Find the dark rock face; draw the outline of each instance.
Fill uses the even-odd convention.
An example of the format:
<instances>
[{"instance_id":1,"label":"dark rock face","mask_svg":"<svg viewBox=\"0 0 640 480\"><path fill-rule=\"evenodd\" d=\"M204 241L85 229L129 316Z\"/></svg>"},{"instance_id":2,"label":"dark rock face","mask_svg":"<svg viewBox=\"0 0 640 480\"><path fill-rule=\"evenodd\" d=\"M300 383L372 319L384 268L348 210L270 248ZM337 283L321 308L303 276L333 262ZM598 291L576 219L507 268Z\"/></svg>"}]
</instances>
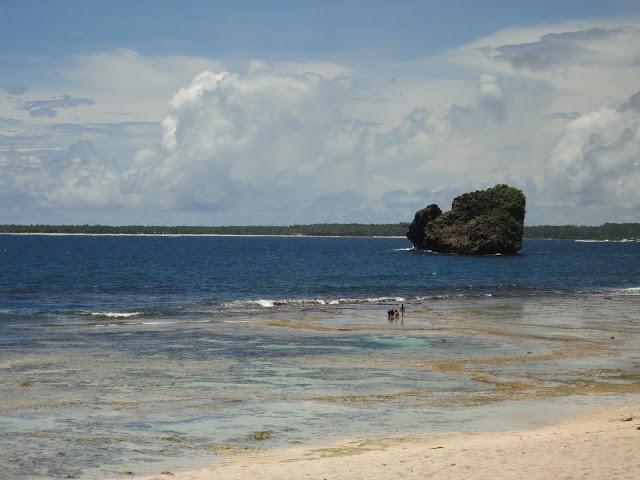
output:
<instances>
[{"instance_id":1,"label":"dark rock face","mask_svg":"<svg viewBox=\"0 0 640 480\"><path fill-rule=\"evenodd\" d=\"M522 248L522 236L523 232L526 200L524 194L518 189L504 185L496 185L495 187L482 191L466 193L454 199L451 210L444 213L435 205L431 205L417 212L407 235L416 248L429 250L442 253L451 253L473 255L504 253L513 254Z\"/></svg>"},{"instance_id":2,"label":"dark rock face","mask_svg":"<svg viewBox=\"0 0 640 480\"><path fill-rule=\"evenodd\" d=\"M416 212L413 222L410 224L408 233L406 235L417 248L423 248L425 236L425 229L426 225L434 220L442 214L442 212L438 206L433 203L425 208Z\"/></svg>"}]
</instances>

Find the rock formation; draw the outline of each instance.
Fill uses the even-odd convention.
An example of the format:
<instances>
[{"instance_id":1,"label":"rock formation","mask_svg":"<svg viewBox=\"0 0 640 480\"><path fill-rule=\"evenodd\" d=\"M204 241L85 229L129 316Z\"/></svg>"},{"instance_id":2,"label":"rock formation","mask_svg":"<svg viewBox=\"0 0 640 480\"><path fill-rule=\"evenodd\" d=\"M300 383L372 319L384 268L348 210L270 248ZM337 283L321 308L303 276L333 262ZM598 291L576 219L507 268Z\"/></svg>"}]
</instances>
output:
<instances>
[{"instance_id":1,"label":"rock formation","mask_svg":"<svg viewBox=\"0 0 640 480\"><path fill-rule=\"evenodd\" d=\"M413 222L409 225L409 230L406 235L416 248L422 248L425 236L425 229L426 225L434 220L442 214L441 209L436 204L432 204L416 212Z\"/></svg>"},{"instance_id":2,"label":"rock formation","mask_svg":"<svg viewBox=\"0 0 640 480\"><path fill-rule=\"evenodd\" d=\"M471 255L494 254L499 253L514 254L522 248L522 236L523 232L526 200L524 194L518 189L504 185L497 185L490 189L463 194L454 199L451 210L443 213L437 205L433 204L417 212L406 235L418 249L424 249L442 253L451 253Z\"/></svg>"}]
</instances>

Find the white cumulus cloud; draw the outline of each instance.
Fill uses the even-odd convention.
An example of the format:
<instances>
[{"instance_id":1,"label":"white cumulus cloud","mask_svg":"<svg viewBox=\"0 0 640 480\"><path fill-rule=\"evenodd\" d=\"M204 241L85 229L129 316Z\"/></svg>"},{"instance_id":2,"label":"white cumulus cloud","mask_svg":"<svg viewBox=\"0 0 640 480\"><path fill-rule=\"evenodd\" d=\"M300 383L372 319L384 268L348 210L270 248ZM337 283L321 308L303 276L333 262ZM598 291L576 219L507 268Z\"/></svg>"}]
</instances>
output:
<instances>
[{"instance_id":1,"label":"white cumulus cloud","mask_svg":"<svg viewBox=\"0 0 640 480\"><path fill-rule=\"evenodd\" d=\"M633 108L604 107L585 114L568 123L559 141L551 153L545 169L544 191L551 199L576 206L585 205L596 205L629 208L640 208L640 117L640 112Z\"/></svg>"}]
</instances>

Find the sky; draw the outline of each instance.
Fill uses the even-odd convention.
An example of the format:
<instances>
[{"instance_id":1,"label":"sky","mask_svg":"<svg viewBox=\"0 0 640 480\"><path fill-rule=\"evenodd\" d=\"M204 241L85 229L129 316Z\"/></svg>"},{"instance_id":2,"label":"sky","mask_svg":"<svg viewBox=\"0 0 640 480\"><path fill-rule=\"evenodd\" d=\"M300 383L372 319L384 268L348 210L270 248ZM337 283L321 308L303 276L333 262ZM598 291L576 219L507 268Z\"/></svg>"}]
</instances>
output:
<instances>
[{"instance_id":1,"label":"sky","mask_svg":"<svg viewBox=\"0 0 640 480\"><path fill-rule=\"evenodd\" d=\"M219 225L339 222L393 223L411 220L416 210L435 202L445 211L459 193L505 183L521 188L527 196L527 224L592 224L640 221L640 1L382 1L226 1L5 0L0 3L0 223Z\"/></svg>"}]
</instances>

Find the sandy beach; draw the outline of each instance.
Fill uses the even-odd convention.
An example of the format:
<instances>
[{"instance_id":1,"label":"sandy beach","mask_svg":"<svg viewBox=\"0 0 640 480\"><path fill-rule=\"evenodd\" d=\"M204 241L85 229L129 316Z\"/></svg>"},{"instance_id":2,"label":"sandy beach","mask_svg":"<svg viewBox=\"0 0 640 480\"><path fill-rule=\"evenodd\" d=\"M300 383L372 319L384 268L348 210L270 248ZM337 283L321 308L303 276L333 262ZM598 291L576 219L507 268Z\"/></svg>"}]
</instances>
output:
<instances>
[{"instance_id":1,"label":"sandy beach","mask_svg":"<svg viewBox=\"0 0 640 480\"><path fill-rule=\"evenodd\" d=\"M248 455L231 456L207 468L188 472L166 472L160 475L136 477L140 480L163 480L169 478L177 480L296 479L384 479L391 478L414 479L579 479L640 479L640 406L635 404L608 408L542 428L511 432L453 433L383 438L369 438L340 442L319 447L294 448Z\"/></svg>"}]
</instances>

